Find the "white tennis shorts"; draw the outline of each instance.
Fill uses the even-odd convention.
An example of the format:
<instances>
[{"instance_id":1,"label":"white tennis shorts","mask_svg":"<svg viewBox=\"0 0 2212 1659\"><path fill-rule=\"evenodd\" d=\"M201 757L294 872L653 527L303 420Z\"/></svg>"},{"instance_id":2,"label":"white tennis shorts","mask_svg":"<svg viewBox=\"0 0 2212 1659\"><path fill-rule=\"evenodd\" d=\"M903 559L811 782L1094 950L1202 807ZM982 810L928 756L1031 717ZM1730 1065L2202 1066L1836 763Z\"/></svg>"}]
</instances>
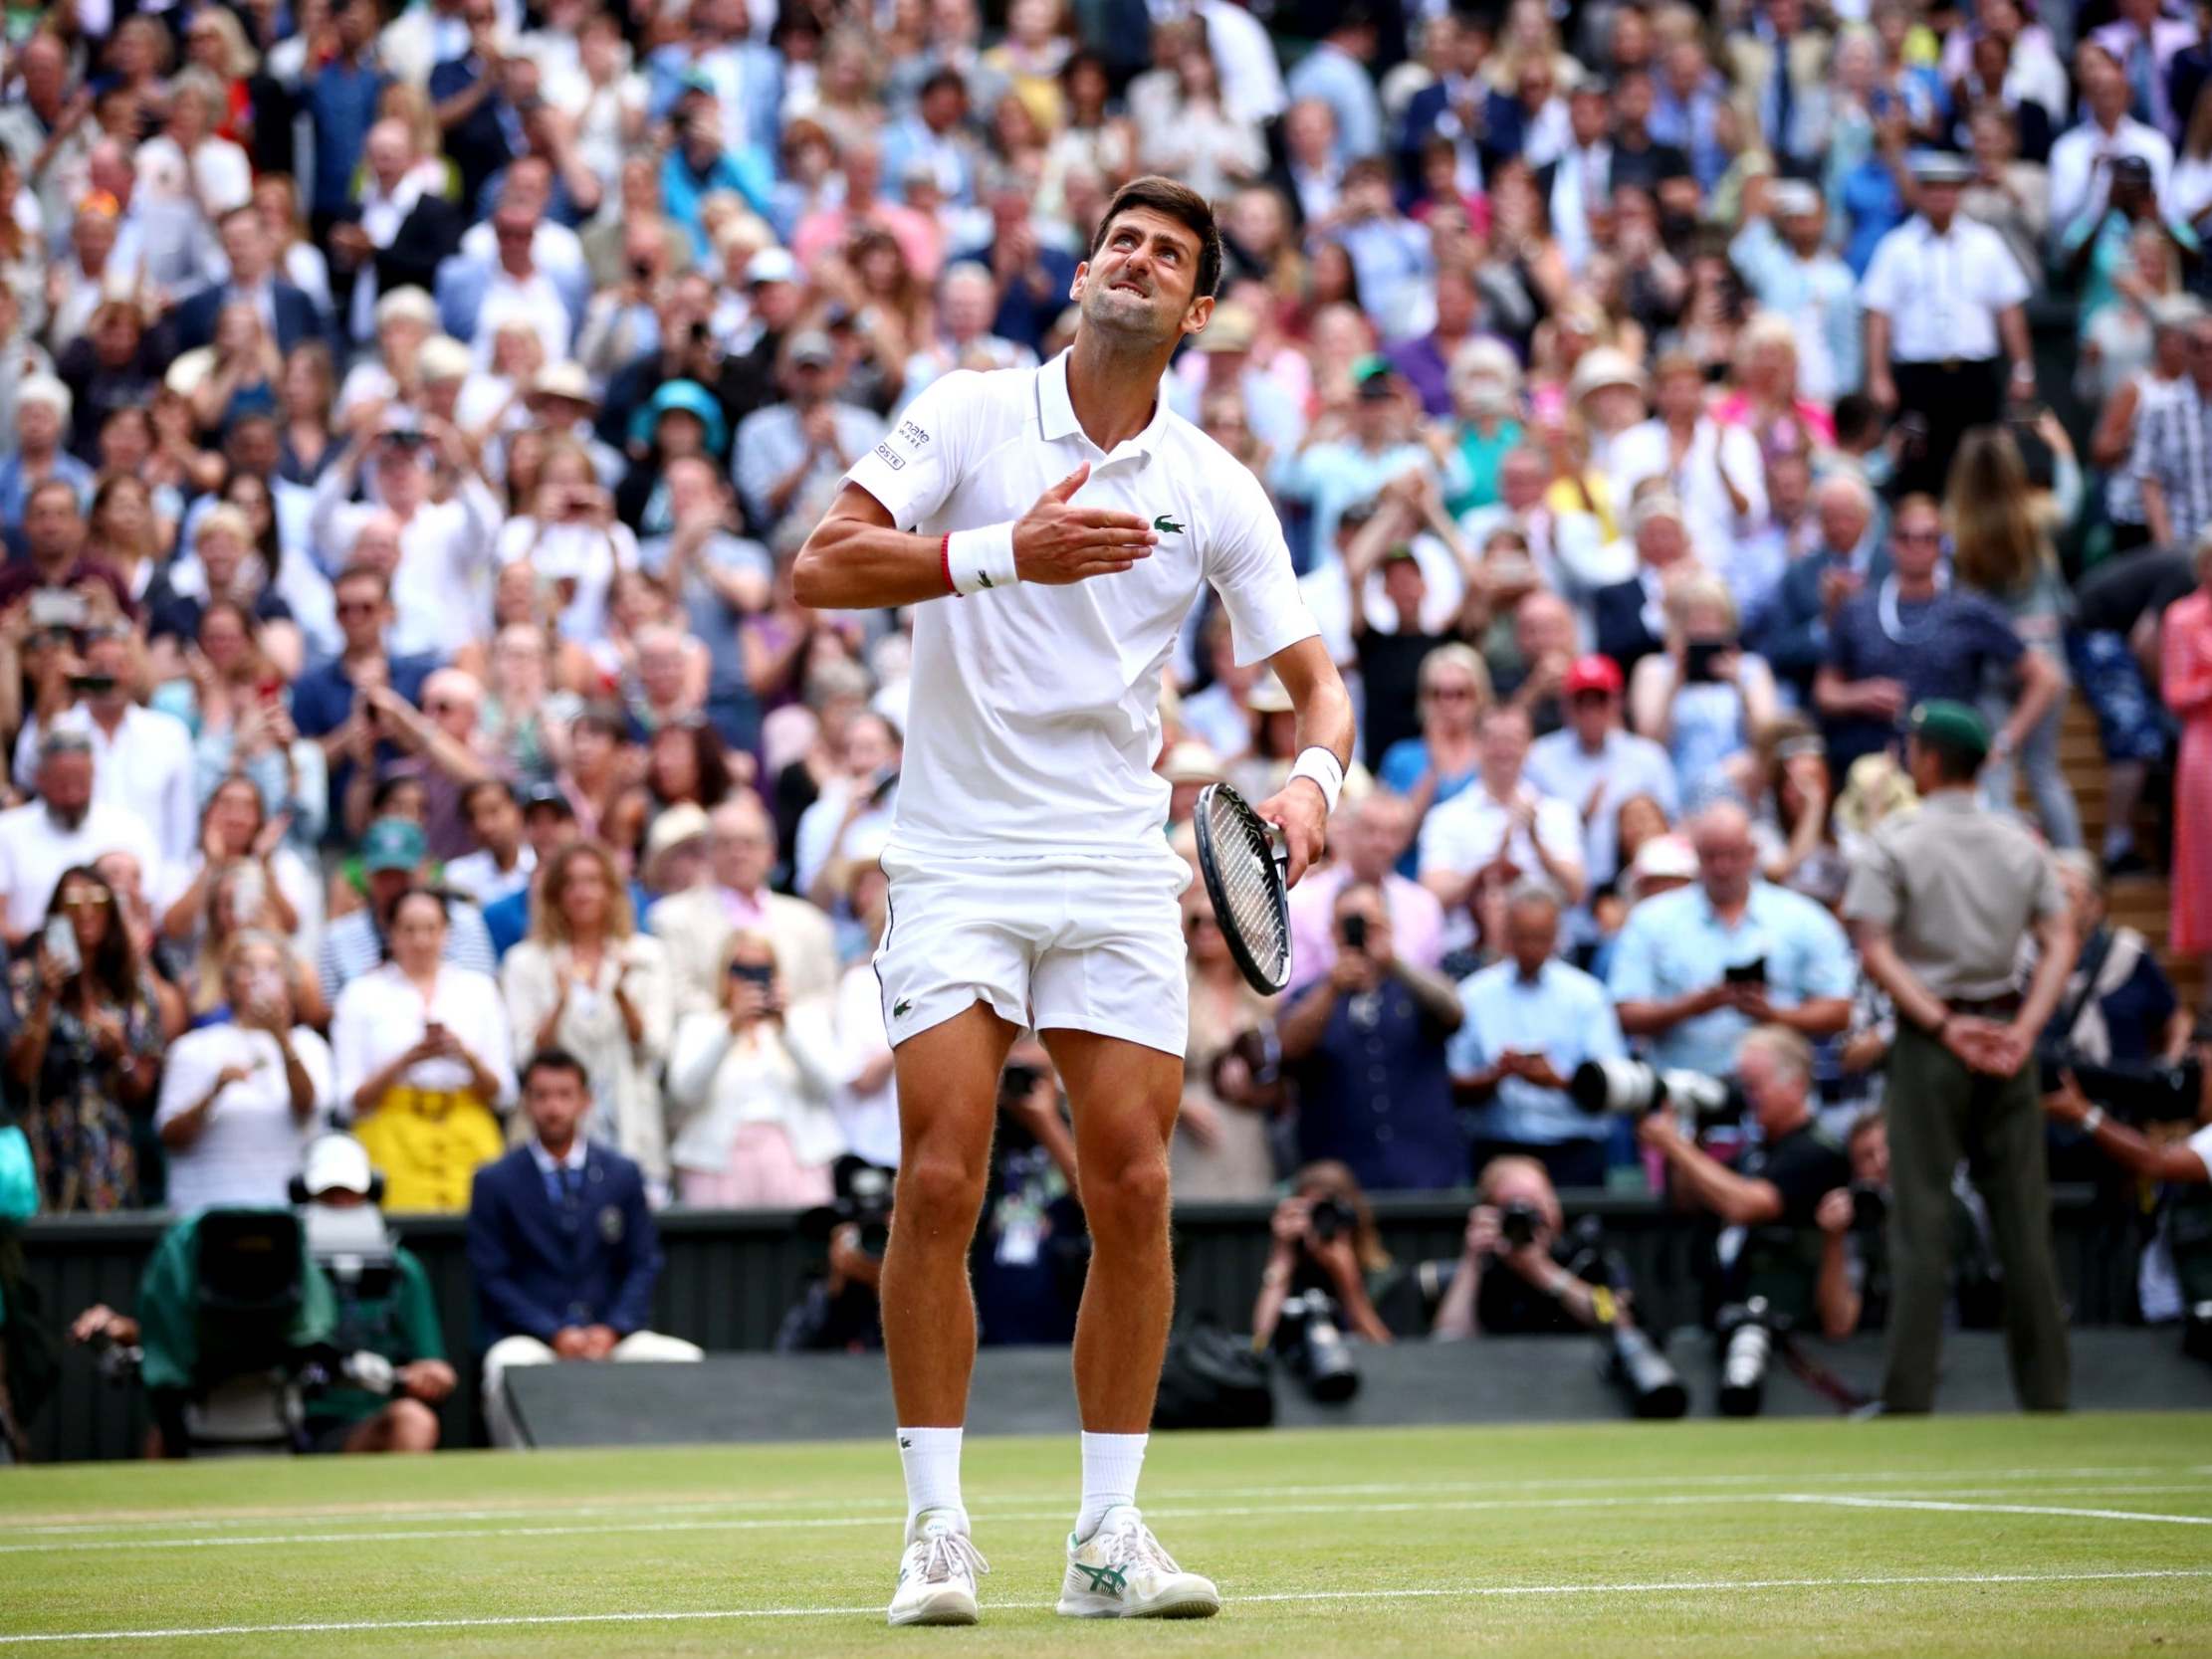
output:
<instances>
[{"instance_id":1,"label":"white tennis shorts","mask_svg":"<svg viewBox=\"0 0 2212 1659\"><path fill-rule=\"evenodd\" d=\"M1073 1029L1123 1039L1181 1056L1186 1050L1188 1011L1185 946L1179 898L1192 878L1191 867L1162 840L1159 847L1121 855L952 859L887 849L880 860L889 881L889 924L874 959L892 1046L983 1001L1009 1023L1038 1030Z\"/></svg>"}]
</instances>

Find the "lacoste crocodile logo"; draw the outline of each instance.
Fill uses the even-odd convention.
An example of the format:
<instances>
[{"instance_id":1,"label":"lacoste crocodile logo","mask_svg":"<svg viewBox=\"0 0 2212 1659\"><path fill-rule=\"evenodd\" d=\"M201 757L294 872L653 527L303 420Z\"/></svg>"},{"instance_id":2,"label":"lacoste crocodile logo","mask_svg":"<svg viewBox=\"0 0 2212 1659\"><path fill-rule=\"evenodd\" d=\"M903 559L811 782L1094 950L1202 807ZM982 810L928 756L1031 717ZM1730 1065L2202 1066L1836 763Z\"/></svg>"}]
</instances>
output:
<instances>
[{"instance_id":1,"label":"lacoste crocodile logo","mask_svg":"<svg viewBox=\"0 0 2212 1659\"><path fill-rule=\"evenodd\" d=\"M894 1018L903 1018L910 1013L912 1005L910 999L900 998L894 1004L892 1010ZM902 1446L907 1443L902 1440Z\"/></svg>"},{"instance_id":2,"label":"lacoste crocodile logo","mask_svg":"<svg viewBox=\"0 0 2212 1659\"><path fill-rule=\"evenodd\" d=\"M1173 516L1164 514L1156 518L1153 522L1153 528L1164 533L1184 534L1185 527L1174 520Z\"/></svg>"}]
</instances>

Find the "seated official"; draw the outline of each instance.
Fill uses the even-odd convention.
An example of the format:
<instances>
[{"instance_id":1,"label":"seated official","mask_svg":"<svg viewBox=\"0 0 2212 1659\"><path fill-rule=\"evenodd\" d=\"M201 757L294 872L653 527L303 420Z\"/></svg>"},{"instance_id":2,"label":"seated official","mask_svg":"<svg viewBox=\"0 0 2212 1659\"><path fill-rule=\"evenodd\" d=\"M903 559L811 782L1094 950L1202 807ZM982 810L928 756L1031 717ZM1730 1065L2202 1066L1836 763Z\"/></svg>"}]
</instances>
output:
<instances>
[{"instance_id":1,"label":"seated official","mask_svg":"<svg viewBox=\"0 0 2212 1659\"><path fill-rule=\"evenodd\" d=\"M644 1329L662 1259L639 1165L610 1147L586 1141L579 1129L591 1110L584 1070L575 1058L557 1049L533 1055L521 1074L522 1100L532 1134L528 1142L475 1172L467 1229L468 1255L477 1286L482 1326L491 1343L483 1360L483 1396L488 1428L497 1446L523 1443L503 1386L507 1367L569 1360L672 1361L702 1358L698 1346Z\"/></svg>"},{"instance_id":2,"label":"seated official","mask_svg":"<svg viewBox=\"0 0 2212 1659\"><path fill-rule=\"evenodd\" d=\"M1728 1301L1737 1303L1763 1298L1776 1329L1809 1329L1815 1322L1827 1336L1847 1335L1856 1317L1820 1273L1824 1239L1816 1217L1826 1195L1849 1184L1852 1172L1843 1152L1820 1131L1811 1104L1814 1059L1807 1039L1783 1026L1756 1026L1742 1041L1733 1067L1761 1137L1733 1171L1707 1154L1666 1110L1650 1114L1639 1125L1639 1140L1664 1156L1676 1197L1722 1223L1718 1267Z\"/></svg>"},{"instance_id":3,"label":"seated official","mask_svg":"<svg viewBox=\"0 0 2212 1659\"><path fill-rule=\"evenodd\" d=\"M1459 982L1463 1022L1447 1047L1455 1094L1462 1105L1472 1104L1473 1168L1512 1154L1534 1158L1553 1182L1575 1186L1605 1185L1607 1120L1577 1109L1566 1090L1580 1063L1620 1058L1626 1051L1611 1001L1599 980L1557 958L1562 903L1553 889L1523 882L1506 897L1504 929L1506 957Z\"/></svg>"}]
</instances>

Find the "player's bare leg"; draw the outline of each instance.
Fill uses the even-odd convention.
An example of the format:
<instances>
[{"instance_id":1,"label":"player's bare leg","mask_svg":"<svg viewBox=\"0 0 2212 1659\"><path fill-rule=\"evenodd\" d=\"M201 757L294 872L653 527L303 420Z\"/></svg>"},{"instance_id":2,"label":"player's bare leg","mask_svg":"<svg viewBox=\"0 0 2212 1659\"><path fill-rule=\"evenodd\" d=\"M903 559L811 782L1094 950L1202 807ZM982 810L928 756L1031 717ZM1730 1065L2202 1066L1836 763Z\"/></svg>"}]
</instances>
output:
<instances>
[{"instance_id":1,"label":"player's bare leg","mask_svg":"<svg viewBox=\"0 0 2212 1659\"><path fill-rule=\"evenodd\" d=\"M903 1149L878 1296L909 1494L909 1515L899 1584L888 1616L893 1624L974 1623L977 1616L975 1574L987 1569L971 1544L959 1486L960 1441L978 1339L968 1257L987 1182L999 1075L1016 1030L981 1003L901 1043L895 1051Z\"/></svg>"},{"instance_id":2,"label":"player's bare leg","mask_svg":"<svg viewBox=\"0 0 2212 1659\"><path fill-rule=\"evenodd\" d=\"M1182 1095L1183 1058L1131 1042L1069 1029L1040 1032L1072 1104L1080 1199L1094 1246L1073 1345L1075 1381L1083 1429L1084 1499L1068 1552L1059 1611L1075 1616L1205 1617L1218 1610L1219 1596L1210 1580L1182 1570L1154 1539L1133 1502L1173 1312L1174 1290L1169 1225L1169 1144Z\"/></svg>"}]
</instances>

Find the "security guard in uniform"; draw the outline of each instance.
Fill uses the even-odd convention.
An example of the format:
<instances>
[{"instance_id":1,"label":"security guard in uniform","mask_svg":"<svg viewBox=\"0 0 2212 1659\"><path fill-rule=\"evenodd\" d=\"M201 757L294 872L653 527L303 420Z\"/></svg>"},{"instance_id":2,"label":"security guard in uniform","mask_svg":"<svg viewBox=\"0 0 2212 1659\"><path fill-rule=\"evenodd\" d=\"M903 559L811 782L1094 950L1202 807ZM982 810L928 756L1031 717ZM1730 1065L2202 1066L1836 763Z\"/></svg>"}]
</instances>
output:
<instances>
[{"instance_id":1,"label":"security guard in uniform","mask_svg":"<svg viewBox=\"0 0 2212 1659\"><path fill-rule=\"evenodd\" d=\"M1931 699L1913 709L1906 763L1921 799L1917 813L1884 823L1855 861L1843 906L1871 976L1895 1002L1897 1033L1888 1062L1886 1100L1891 1149L1890 1253L1894 1286L1882 1401L1890 1412L1926 1412L1932 1405L1947 1282L1951 1179L1964 1156L1984 1197L2004 1277L2008 1348L2016 1394L2029 1409L2064 1409L2069 1399L2069 1353L2051 1234L2044 1130L2033 1046L2063 992L2078 946L2064 892L2043 849L2014 819L1981 808L1974 781L1992 743L1988 726L1964 704ZM2031 933L2038 941L2037 966L2025 994L2015 987L2019 941Z\"/></svg>"}]
</instances>

